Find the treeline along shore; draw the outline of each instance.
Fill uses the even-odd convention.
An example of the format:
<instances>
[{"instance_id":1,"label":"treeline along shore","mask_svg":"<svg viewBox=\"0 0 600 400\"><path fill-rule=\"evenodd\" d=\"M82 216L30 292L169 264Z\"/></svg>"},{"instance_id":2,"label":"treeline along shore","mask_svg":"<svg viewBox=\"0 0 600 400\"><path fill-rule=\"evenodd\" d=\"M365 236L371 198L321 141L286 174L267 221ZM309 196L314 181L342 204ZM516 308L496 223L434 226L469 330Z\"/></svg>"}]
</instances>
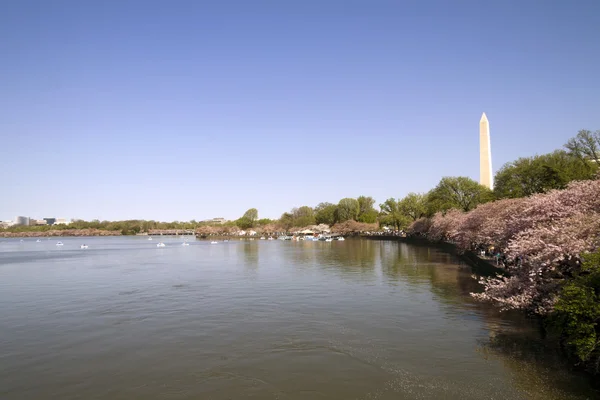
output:
<instances>
[{"instance_id":1,"label":"treeline along shore","mask_svg":"<svg viewBox=\"0 0 600 400\"><path fill-rule=\"evenodd\" d=\"M502 273L482 278L483 292L471 294L478 300L494 303L503 309L518 309L541 318L549 337L559 341L567 357L576 365L600 378L600 176L597 169L600 164L600 132L582 130L561 148L551 153L516 159L504 165L495 176L495 186L492 190L466 177L443 177L435 187L426 193L410 193L401 199L387 198L376 210L373 197L343 198L337 204L324 202L314 207L308 206L294 207L277 219L259 219L257 209L251 208L238 219L218 225L196 222L116 221L74 221L67 227L11 227L0 231L0 236L131 235L161 230L192 230L199 236L300 234L304 231L322 231L347 235L378 235L405 236L434 243L449 243L459 252L479 255L491 264L502 268Z\"/></svg>"},{"instance_id":2,"label":"treeline along shore","mask_svg":"<svg viewBox=\"0 0 600 400\"><path fill-rule=\"evenodd\" d=\"M111 231L95 229L64 229L58 230L54 229L50 229L45 231L18 231L14 232L8 231L0 231L0 237L9 238L45 237L62 237L71 236L75 237L90 236L121 236L121 231Z\"/></svg>"}]
</instances>

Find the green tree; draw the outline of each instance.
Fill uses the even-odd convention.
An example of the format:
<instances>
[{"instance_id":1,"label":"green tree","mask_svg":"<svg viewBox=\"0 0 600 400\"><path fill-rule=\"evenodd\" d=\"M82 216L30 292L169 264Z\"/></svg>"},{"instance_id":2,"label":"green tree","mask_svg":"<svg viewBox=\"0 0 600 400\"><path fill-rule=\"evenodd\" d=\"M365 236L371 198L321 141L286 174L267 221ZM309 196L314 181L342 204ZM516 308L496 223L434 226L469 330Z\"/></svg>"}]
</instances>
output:
<instances>
[{"instance_id":1,"label":"green tree","mask_svg":"<svg viewBox=\"0 0 600 400\"><path fill-rule=\"evenodd\" d=\"M362 196L358 196L357 200L359 204L359 208L358 221L366 223L375 223L377 220L378 212L374 209L373 204L374 206L375 201L372 197Z\"/></svg>"},{"instance_id":2,"label":"green tree","mask_svg":"<svg viewBox=\"0 0 600 400\"><path fill-rule=\"evenodd\" d=\"M246 211L242 217L235 221L235 225L242 229L249 229L255 227L258 219L258 212L256 208L251 208Z\"/></svg>"},{"instance_id":3,"label":"green tree","mask_svg":"<svg viewBox=\"0 0 600 400\"><path fill-rule=\"evenodd\" d=\"M299 227L303 227L311 225L314 225L316 221L313 209L307 206L303 206L292 210L293 222L294 226Z\"/></svg>"},{"instance_id":4,"label":"green tree","mask_svg":"<svg viewBox=\"0 0 600 400\"><path fill-rule=\"evenodd\" d=\"M258 219L258 210L255 208L250 208L252 209L248 209L244 214L242 218L243 218L247 219L254 227L254 225Z\"/></svg>"},{"instance_id":5,"label":"green tree","mask_svg":"<svg viewBox=\"0 0 600 400\"><path fill-rule=\"evenodd\" d=\"M323 202L318 204L315 208L315 219L317 224L323 224L332 225L335 223L335 219L337 207L337 205L331 203Z\"/></svg>"},{"instance_id":6,"label":"green tree","mask_svg":"<svg viewBox=\"0 0 600 400\"><path fill-rule=\"evenodd\" d=\"M559 331L563 346L581 361L593 367L595 374L600 373L600 250L595 253L586 255L580 271L575 273L575 277L564 284L549 321L551 327Z\"/></svg>"},{"instance_id":7,"label":"green tree","mask_svg":"<svg viewBox=\"0 0 600 400\"><path fill-rule=\"evenodd\" d=\"M406 196L398 202L398 208L400 213L414 221L420 218L425 216L427 213L427 194L419 194L411 192Z\"/></svg>"},{"instance_id":8,"label":"green tree","mask_svg":"<svg viewBox=\"0 0 600 400\"><path fill-rule=\"evenodd\" d=\"M294 226L294 219L292 214L290 213L283 213L279 220L279 223L284 229L289 230L290 228Z\"/></svg>"},{"instance_id":9,"label":"green tree","mask_svg":"<svg viewBox=\"0 0 600 400\"><path fill-rule=\"evenodd\" d=\"M597 168L595 164L586 164L579 158L562 150L558 150L552 153L525 158L520 158L515 161L506 164L496 173L494 193L496 198L515 198L529 196L536 193L543 193L553 189L564 189L569 182L576 180L592 179Z\"/></svg>"},{"instance_id":10,"label":"green tree","mask_svg":"<svg viewBox=\"0 0 600 400\"><path fill-rule=\"evenodd\" d=\"M243 229L249 229L253 227L254 227L254 225L252 221L248 218L245 216L242 217L235 221L235 225L240 228Z\"/></svg>"},{"instance_id":11,"label":"green tree","mask_svg":"<svg viewBox=\"0 0 600 400\"><path fill-rule=\"evenodd\" d=\"M465 211L469 211L473 209L478 205L492 200L493 196L492 191L486 187L467 177L443 177L435 188L430 191L427 196L428 200L428 215L439 211L443 212L453 208L459 209Z\"/></svg>"},{"instance_id":12,"label":"green tree","mask_svg":"<svg viewBox=\"0 0 600 400\"><path fill-rule=\"evenodd\" d=\"M337 208L336 218L336 222L343 222L349 220L357 220L359 214L360 208L359 203L356 199L352 198L344 198L339 201Z\"/></svg>"},{"instance_id":13,"label":"green tree","mask_svg":"<svg viewBox=\"0 0 600 400\"><path fill-rule=\"evenodd\" d=\"M402 212L400 208L400 202L393 198L388 198L384 203L380 204L380 216L379 220L381 225L391 226L399 230L407 228L410 223L409 217Z\"/></svg>"},{"instance_id":14,"label":"green tree","mask_svg":"<svg viewBox=\"0 0 600 400\"><path fill-rule=\"evenodd\" d=\"M597 164L600 163L600 130L593 132L586 130L580 130L576 136L576 137L570 139L564 146L570 153L586 163L593 162Z\"/></svg>"}]
</instances>

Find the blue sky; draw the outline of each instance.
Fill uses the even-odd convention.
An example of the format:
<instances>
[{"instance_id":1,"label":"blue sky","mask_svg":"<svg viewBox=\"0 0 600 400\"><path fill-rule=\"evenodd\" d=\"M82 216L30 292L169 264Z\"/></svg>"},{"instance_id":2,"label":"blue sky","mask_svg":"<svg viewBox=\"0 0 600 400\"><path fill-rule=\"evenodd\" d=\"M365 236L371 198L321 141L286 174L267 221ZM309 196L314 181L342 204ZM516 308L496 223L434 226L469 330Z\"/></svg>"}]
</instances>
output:
<instances>
[{"instance_id":1,"label":"blue sky","mask_svg":"<svg viewBox=\"0 0 600 400\"><path fill-rule=\"evenodd\" d=\"M431 189L442 176L469 176L478 180L478 124L484 110L490 121L494 171L515 158L553 151L582 129L600 130L600 2L593 0L559 1L446 1L312 1L130 1L25 1L0 2L0 171L0 219L12 219L16 215L70 218L184 220L241 216L246 209L256 206L261 217L276 218L293 207L363 195L373 196L379 204L388 198Z\"/></svg>"}]
</instances>

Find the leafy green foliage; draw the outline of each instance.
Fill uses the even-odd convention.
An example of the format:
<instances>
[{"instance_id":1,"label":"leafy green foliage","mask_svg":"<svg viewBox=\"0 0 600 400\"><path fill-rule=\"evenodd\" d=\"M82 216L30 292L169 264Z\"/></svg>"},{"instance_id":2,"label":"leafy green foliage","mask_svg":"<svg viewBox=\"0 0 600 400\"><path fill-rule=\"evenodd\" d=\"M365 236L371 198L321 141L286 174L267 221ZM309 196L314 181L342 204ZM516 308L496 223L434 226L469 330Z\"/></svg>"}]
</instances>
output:
<instances>
[{"instance_id":1,"label":"leafy green foliage","mask_svg":"<svg viewBox=\"0 0 600 400\"><path fill-rule=\"evenodd\" d=\"M393 198L388 198L384 203L380 204L380 215L379 220L381 225L391 226L397 229L403 229L407 228L410 224L410 218L400 210L400 202Z\"/></svg>"},{"instance_id":2,"label":"leafy green foliage","mask_svg":"<svg viewBox=\"0 0 600 400\"><path fill-rule=\"evenodd\" d=\"M254 224L251 219L248 218L244 216L235 221L235 225L240 228L245 230L254 227Z\"/></svg>"},{"instance_id":3,"label":"leafy green foliage","mask_svg":"<svg viewBox=\"0 0 600 400\"><path fill-rule=\"evenodd\" d=\"M399 212L405 216L409 217L413 222L423 217L427 214L427 195L414 193L411 192L406 196L398 202L398 208Z\"/></svg>"},{"instance_id":4,"label":"leafy green foliage","mask_svg":"<svg viewBox=\"0 0 600 400\"><path fill-rule=\"evenodd\" d=\"M360 207L359 203L356 199L350 198L344 198L339 201L337 208L336 218L336 222L342 222L350 220L357 220L360 211Z\"/></svg>"},{"instance_id":5,"label":"leafy green foliage","mask_svg":"<svg viewBox=\"0 0 600 400\"><path fill-rule=\"evenodd\" d=\"M332 226L335 222L335 218L337 209L337 205L331 203L323 202L318 204L315 208L315 219L317 224L326 224Z\"/></svg>"},{"instance_id":6,"label":"leafy green foliage","mask_svg":"<svg viewBox=\"0 0 600 400\"><path fill-rule=\"evenodd\" d=\"M311 207L305 206L301 206L303 207L296 208L292 210L293 225L297 227L303 227L316 224L316 221L314 211Z\"/></svg>"},{"instance_id":7,"label":"leafy green foliage","mask_svg":"<svg viewBox=\"0 0 600 400\"><path fill-rule=\"evenodd\" d=\"M279 224L285 229L289 229L294 226L294 219L292 213L283 213L279 220Z\"/></svg>"},{"instance_id":8,"label":"leafy green foliage","mask_svg":"<svg viewBox=\"0 0 600 400\"><path fill-rule=\"evenodd\" d=\"M574 180L584 180L593 178L597 168L596 164L582 162L582 160L562 150L558 150L552 153L526 158L520 158L503 166L496 175L494 193L497 198L516 198L529 196L536 193L544 193L553 189L564 189L568 183Z\"/></svg>"},{"instance_id":9,"label":"leafy green foliage","mask_svg":"<svg viewBox=\"0 0 600 400\"><path fill-rule=\"evenodd\" d=\"M255 208L251 208L246 211L242 217L235 221L236 226L242 229L249 229L254 227L257 225L258 217L258 210Z\"/></svg>"},{"instance_id":10,"label":"leafy green foliage","mask_svg":"<svg viewBox=\"0 0 600 400\"><path fill-rule=\"evenodd\" d=\"M464 211L469 211L473 209L478 205L493 200L493 192L486 187L467 177L443 177L437 186L428 193L428 214L432 215L440 211L444 212L450 209L458 209Z\"/></svg>"},{"instance_id":11,"label":"leafy green foliage","mask_svg":"<svg viewBox=\"0 0 600 400\"><path fill-rule=\"evenodd\" d=\"M559 330L565 347L580 360L594 366L595 373L599 373L600 358L600 250L595 253L585 256L580 272L576 273L574 279L570 280L563 286L558 300L555 305L554 312L550 320L553 327Z\"/></svg>"},{"instance_id":12,"label":"leafy green foliage","mask_svg":"<svg viewBox=\"0 0 600 400\"><path fill-rule=\"evenodd\" d=\"M591 162L596 164L600 163L600 130L593 132L586 130L580 130L576 137L570 139L564 146L571 154L577 157L581 160L587 163Z\"/></svg>"},{"instance_id":13,"label":"leafy green foliage","mask_svg":"<svg viewBox=\"0 0 600 400\"><path fill-rule=\"evenodd\" d=\"M359 213L357 219L358 222L367 223L373 223L377 222L378 212L374 209L373 204L374 206L375 201L372 197L368 196L358 196L357 200L359 204Z\"/></svg>"},{"instance_id":14,"label":"leafy green foliage","mask_svg":"<svg viewBox=\"0 0 600 400\"><path fill-rule=\"evenodd\" d=\"M252 209L248 209L244 214L242 218L243 218L247 220L254 226L254 225L258 219L258 210L255 208L250 208Z\"/></svg>"}]
</instances>

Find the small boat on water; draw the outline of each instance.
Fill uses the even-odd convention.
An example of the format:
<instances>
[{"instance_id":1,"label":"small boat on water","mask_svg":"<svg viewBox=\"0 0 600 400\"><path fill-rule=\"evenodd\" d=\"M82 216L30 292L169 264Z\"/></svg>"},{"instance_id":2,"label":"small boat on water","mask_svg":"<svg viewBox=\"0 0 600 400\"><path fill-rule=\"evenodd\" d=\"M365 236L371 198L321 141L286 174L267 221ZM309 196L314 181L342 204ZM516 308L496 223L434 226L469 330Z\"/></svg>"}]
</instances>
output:
<instances>
[{"instance_id":1,"label":"small boat on water","mask_svg":"<svg viewBox=\"0 0 600 400\"><path fill-rule=\"evenodd\" d=\"M333 238L329 237L325 239L325 242L332 242L333 240Z\"/></svg>"},{"instance_id":2,"label":"small boat on water","mask_svg":"<svg viewBox=\"0 0 600 400\"><path fill-rule=\"evenodd\" d=\"M185 242L184 243L183 241L182 246L189 246L189 243Z\"/></svg>"},{"instance_id":3,"label":"small boat on water","mask_svg":"<svg viewBox=\"0 0 600 400\"><path fill-rule=\"evenodd\" d=\"M274 240L274 238L272 237L268 237L267 241L268 240Z\"/></svg>"},{"instance_id":4,"label":"small boat on water","mask_svg":"<svg viewBox=\"0 0 600 400\"><path fill-rule=\"evenodd\" d=\"M85 244L83 244L79 247L82 249L86 249L89 247Z\"/></svg>"},{"instance_id":5,"label":"small boat on water","mask_svg":"<svg viewBox=\"0 0 600 400\"><path fill-rule=\"evenodd\" d=\"M219 242L215 241L211 241L211 244L216 244Z\"/></svg>"},{"instance_id":6,"label":"small boat on water","mask_svg":"<svg viewBox=\"0 0 600 400\"><path fill-rule=\"evenodd\" d=\"M22 240L21 238L20 242L24 242L23 238Z\"/></svg>"},{"instance_id":7,"label":"small boat on water","mask_svg":"<svg viewBox=\"0 0 600 400\"><path fill-rule=\"evenodd\" d=\"M38 239L37 238L36 243L41 243L41 241L42 240Z\"/></svg>"},{"instance_id":8,"label":"small boat on water","mask_svg":"<svg viewBox=\"0 0 600 400\"><path fill-rule=\"evenodd\" d=\"M263 236L264 237L260 237L260 240L264 240L267 239Z\"/></svg>"},{"instance_id":9,"label":"small boat on water","mask_svg":"<svg viewBox=\"0 0 600 400\"><path fill-rule=\"evenodd\" d=\"M336 240L341 241L345 241L345 238L341 236Z\"/></svg>"},{"instance_id":10,"label":"small boat on water","mask_svg":"<svg viewBox=\"0 0 600 400\"><path fill-rule=\"evenodd\" d=\"M167 246L163 243L161 242L157 244L157 247L165 247Z\"/></svg>"},{"instance_id":11,"label":"small boat on water","mask_svg":"<svg viewBox=\"0 0 600 400\"><path fill-rule=\"evenodd\" d=\"M56 243L56 246L63 246L63 243L59 241L59 242Z\"/></svg>"},{"instance_id":12,"label":"small boat on water","mask_svg":"<svg viewBox=\"0 0 600 400\"><path fill-rule=\"evenodd\" d=\"M154 239L151 237L150 237L146 240L150 240L150 241Z\"/></svg>"}]
</instances>

